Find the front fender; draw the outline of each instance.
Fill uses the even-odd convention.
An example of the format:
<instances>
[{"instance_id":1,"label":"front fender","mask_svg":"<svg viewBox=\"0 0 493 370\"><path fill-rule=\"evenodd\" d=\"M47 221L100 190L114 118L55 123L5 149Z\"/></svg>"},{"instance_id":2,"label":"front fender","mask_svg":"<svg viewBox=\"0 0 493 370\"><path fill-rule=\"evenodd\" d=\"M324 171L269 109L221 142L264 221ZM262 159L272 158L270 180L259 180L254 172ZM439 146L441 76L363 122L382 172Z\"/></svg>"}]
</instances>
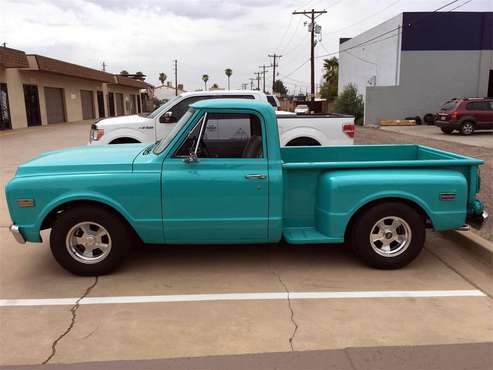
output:
<instances>
[{"instance_id":1,"label":"front fender","mask_svg":"<svg viewBox=\"0 0 493 370\"><path fill-rule=\"evenodd\" d=\"M141 143L154 142L154 129L147 129L148 133L137 129L127 128L119 128L114 130L106 132L105 129L105 134L100 141L93 143L107 144L111 143L113 140L121 138L129 138L137 141Z\"/></svg>"}]
</instances>

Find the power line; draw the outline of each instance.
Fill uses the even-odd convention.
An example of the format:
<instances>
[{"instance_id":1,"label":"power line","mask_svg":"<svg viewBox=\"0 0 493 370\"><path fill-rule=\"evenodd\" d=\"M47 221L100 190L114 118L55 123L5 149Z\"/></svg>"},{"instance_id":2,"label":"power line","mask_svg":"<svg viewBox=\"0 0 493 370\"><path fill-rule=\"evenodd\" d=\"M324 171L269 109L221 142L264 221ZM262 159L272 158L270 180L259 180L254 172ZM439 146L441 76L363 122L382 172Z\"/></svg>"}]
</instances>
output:
<instances>
[{"instance_id":1,"label":"power line","mask_svg":"<svg viewBox=\"0 0 493 370\"><path fill-rule=\"evenodd\" d=\"M316 57L317 59L335 55L346 51L351 50L370 43L371 42L391 33L398 30L397 34L393 35L389 38L398 36L400 33L401 26L398 26L371 38L358 44L336 52L332 52L327 54L320 55ZM430 14L428 14L416 20L412 25L411 23L407 25L409 27L421 23L422 21L430 16ZM455 3L460 0L454 0L440 7L432 12L431 13L435 13L442 9ZM380 40L379 42L385 40Z\"/></svg>"},{"instance_id":2,"label":"power line","mask_svg":"<svg viewBox=\"0 0 493 370\"><path fill-rule=\"evenodd\" d=\"M285 75L281 76L281 78L289 77L290 76L296 72L310 61L310 59L308 59L300 65L295 69L289 73Z\"/></svg>"},{"instance_id":3,"label":"power line","mask_svg":"<svg viewBox=\"0 0 493 370\"><path fill-rule=\"evenodd\" d=\"M372 14L361 19L354 23L337 30L333 31L328 30L328 33L338 33L354 26L364 22L369 19L372 18L377 15L394 6L402 0L397 0L380 10Z\"/></svg>"}]
</instances>

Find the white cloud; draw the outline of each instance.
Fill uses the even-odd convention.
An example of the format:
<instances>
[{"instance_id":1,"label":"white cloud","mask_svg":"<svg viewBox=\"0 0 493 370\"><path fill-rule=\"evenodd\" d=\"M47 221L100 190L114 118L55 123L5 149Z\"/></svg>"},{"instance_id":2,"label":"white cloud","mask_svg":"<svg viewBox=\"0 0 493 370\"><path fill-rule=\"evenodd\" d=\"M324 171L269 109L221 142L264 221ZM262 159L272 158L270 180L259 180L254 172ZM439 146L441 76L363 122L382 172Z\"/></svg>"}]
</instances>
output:
<instances>
[{"instance_id":1,"label":"white cloud","mask_svg":"<svg viewBox=\"0 0 493 370\"><path fill-rule=\"evenodd\" d=\"M207 73L210 77L209 81L224 86L227 81L223 70L228 67L233 68L232 87L238 88L251 77L261 64L270 62L266 54L281 51L282 56L279 71L281 75L291 72L309 57L308 33L303 23L306 17L290 15L295 8L327 8L328 13L317 20L323 26L323 45L317 46L317 55L326 53L323 46L330 51L338 50L338 37L353 36L403 11L424 11L434 9L444 4L444 0L403 0L381 13L362 22L357 21L384 8L396 0L305 0L302 5L292 0L279 0L272 2L261 0L169 0L165 1L149 0L44 0L38 1L20 0L0 0L0 42L7 42L8 46L100 69L102 61L106 62L110 71L116 73L123 69L133 72L140 70L147 74L149 83L157 84L158 72L165 72L172 81L172 60L178 59L179 82L189 89L202 88L201 75ZM286 80L291 89L296 85L308 88L309 68L308 63ZM491 2L487 0L477 0L465 6L465 10L491 10ZM332 32L354 23L358 23L340 34ZM320 76L321 60L317 60L317 82ZM273 77L268 75L268 86Z\"/></svg>"}]
</instances>

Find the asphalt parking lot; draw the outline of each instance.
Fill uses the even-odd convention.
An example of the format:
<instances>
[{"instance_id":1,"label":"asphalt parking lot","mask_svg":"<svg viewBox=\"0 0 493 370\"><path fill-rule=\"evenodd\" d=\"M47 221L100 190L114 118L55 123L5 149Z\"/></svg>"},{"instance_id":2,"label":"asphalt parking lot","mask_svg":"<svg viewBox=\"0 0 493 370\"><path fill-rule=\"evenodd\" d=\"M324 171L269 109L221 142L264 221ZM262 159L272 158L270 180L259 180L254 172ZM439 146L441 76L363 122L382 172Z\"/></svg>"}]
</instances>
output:
<instances>
[{"instance_id":1,"label":"asphalt parking lot","mask_svg":"<svg viewBox=\"0 0 493 370\"><path fill-rule=\"evenodd\" d=\"M69 275L53 261L46 241L49 231L43 232L44 244L18 245L8 233L9 218L2 189L18 164L43 151L86 143L89 127L86 122L28 129L0 134L0 186L0 366L100 362L97 368L108 368L109 361L124 361L287 352L299 352L311 356L321 356L316 350L343 350L364 347L427 346L461 344L478 345L493 341L493 260L478 255L449 235L429 232L425 249L415 262L401 270L385 271L370 269L356 260L345 246L172 246L135 248L126 264L114 274L97 278L86 278ZM491 353L482 347L482 356L475 354L476 368L493 367ZM450 368L469 368L472 362L463 356L466 363L461 367L459 358ZM352 361L351 352L342 352L346 362L349 358L353 368L361 368ZM144 368L142 363L133 363L134 368ZM402 351L395 355L401 365Z\"/></svg>"}]
</instances>

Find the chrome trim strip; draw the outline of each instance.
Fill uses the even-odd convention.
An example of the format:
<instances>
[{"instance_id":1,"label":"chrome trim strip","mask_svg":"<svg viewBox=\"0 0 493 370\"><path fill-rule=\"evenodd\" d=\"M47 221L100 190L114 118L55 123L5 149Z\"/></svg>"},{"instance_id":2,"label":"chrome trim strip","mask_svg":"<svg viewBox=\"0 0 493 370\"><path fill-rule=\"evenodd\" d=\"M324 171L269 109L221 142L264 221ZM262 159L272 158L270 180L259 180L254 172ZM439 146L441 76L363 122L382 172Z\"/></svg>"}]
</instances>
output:
<instances>
[{"instance_id":1,"label":"chrome trim strip","mask_svg":"<svg viewBox=\"0 0 493 370\"><path fill-rule=\"evenodd\" d=\"M21 244L25 244L26 242L24 238L17 225L14 224L9 227L10 231L14 237L17 242Z\"/></svg>"}]
</instances>

